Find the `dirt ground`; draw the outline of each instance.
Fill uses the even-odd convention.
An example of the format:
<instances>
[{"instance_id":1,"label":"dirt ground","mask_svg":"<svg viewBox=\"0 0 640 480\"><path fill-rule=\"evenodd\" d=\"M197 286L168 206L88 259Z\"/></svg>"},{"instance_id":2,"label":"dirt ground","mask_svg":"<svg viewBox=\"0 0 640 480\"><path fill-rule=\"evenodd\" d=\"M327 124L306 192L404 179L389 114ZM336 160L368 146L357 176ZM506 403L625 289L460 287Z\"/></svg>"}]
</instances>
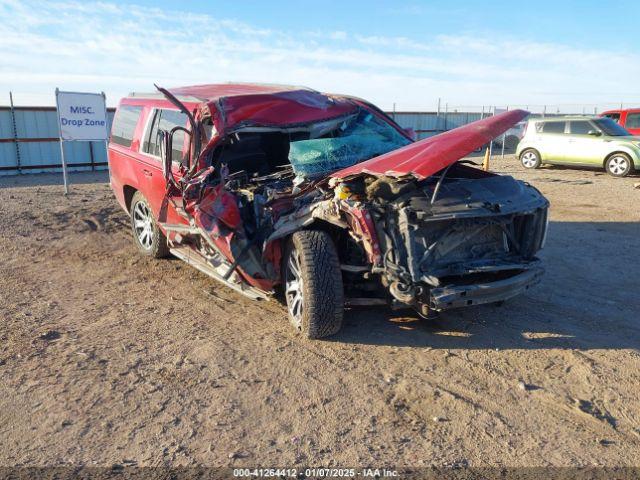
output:
<instances>
[{"instance_id":1,"label":"dirt ground","mask_svg":"<svg viewBox=\"0 0 640 480\"><path fill-rule=\"evenodd\" d=\"M541 285L500 307L479 307L446 313L433 323L383 309L348 310L343 331L328 341L307 341L295 335L279 302L253 303L175 259L158 261L139 256L130 237L128 218L116 204L104 173L72 175L72 194L64 198L57 174L3 178L0 186L0 465L274 466L326 466L640 466L640 190L633 187L640 177L613 179L602 172L548 167L528 173L511 157L493 160L495 169L535 184L552 202L548 243L542 255L547 271Z\"/></svg>"}]
</instances>

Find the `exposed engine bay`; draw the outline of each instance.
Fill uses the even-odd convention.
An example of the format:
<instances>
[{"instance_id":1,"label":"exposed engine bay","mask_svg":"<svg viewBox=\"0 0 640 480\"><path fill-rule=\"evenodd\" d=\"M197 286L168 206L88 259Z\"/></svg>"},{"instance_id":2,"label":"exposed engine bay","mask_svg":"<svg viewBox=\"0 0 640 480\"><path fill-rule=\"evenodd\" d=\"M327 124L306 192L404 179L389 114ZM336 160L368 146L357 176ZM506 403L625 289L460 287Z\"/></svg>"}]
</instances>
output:
<instances>
[{"instance_id":1,"label":"exposed engine bay","mask_svg":"<svg viewBox=\"0 0 640 480\"><path fill-rule=\"evenodd\" d=\"M499 176L459 162L424 180L366 175L339 181L297 174L288 158L290 134L283 132L239 132L211 153L211 170L198 186L198 211L207 211L209 204L201 195L208 190L219 200L221 188L237 206L238 219L230 220L220 210L213 209L209 218L219 217L217 229L233 228L242 224L242 234L236 233L228 245L242 272L276 287L280 280L279 260L271 248L293 231L313 225L330 232L338 248L347 298L358 304L384 302L400 307L412 307L425 315L430 311L503 300L501 292L480 296L478 284L496 284L522 275L527 288L538 280L543 271L534 255L543 245L547 219L547 203L535 188L509 177ZM204 229L211 232L211 225L203 223Z\"/></svg>"}]
</instances>

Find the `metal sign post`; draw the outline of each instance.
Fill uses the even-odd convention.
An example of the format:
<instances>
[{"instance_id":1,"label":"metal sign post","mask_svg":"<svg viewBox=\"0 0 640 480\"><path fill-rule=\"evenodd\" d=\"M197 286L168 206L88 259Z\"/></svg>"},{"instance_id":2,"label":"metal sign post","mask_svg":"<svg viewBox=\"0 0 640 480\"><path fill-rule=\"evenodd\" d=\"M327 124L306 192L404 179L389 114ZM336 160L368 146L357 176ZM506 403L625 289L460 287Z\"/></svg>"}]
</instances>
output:
<instances>
[{"instance_id":1,"label":"metal sign post","mask_svg":"<svg viewBox=\"0 0 640 480\"><path fill-rule=\"evenodd\" d=\"M107 165L108 163L108 148L109 136L110 132L109 131L108 122L106 122L105 127L105 137L104 141L105 153L105 157L107 160ZM106 96L103 90L101 93L105 106L105 110L106 108ZM111 185L111 170L109 165L108 164L107 168L109 176L109 181Z\"/></svg>"},{"instance_id":2,"label":"metal sign post","mask_svg":"<svg viewBox=\"0 0 640 480\"><path fill-rule=\"evenodd\" d=\"M56 101L60 140L61 159L65 196L69 193L67 166L64 151L64 141L104 141L105 145L108 138L108 133L106 107L106 98L104 93L63 92L56 88Z\"/></svg>"},{"instance_id":3,"label":"metal sign post","mask_svg":"<svg viewBox=\"0 0 640 480\"><path fill-rule=\"evenodd\" d=\"M64 147L61 123L60 118L60 110L58 98L60 90L57 87L55 91L56 97L57 112L59 131L59 141L61 157L62 170L63 176L64 190L64 194L68 195L69 191L66 165L63 145Z\"/></svg>"}]
</instances>

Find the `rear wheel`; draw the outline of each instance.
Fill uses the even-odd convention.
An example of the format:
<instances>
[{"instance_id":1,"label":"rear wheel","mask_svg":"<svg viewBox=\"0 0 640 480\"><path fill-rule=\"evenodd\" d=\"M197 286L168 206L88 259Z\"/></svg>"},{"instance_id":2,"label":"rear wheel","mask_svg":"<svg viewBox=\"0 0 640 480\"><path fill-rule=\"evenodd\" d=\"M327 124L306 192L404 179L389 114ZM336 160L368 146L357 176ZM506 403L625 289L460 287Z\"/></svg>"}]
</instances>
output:
<instances>
[{"instance_id":1,"label":"rear wheel","mask_svg":"<svg viewBox=\"0 0 640 480\"><path fill-rule=\"evenodd\" d=\"M134 240L139 250L145 255L157 258L166 257L169 253L166 236L159 229L147 200L140 192L136 192L132 198L131 207L131 223Z\"/></svg>"},{"instance_id":2,"label":"rear wheel","mask_svg":"<svg viewBox=\"0 0 640 480\"><path fill-rule=\"evenodd\" d=\"M541 164L541 160L540 155L536 150L532 149L526 149L521 153L520 158L521 163L524 167L528 169L532 169L539 168Z\"/></svg>"},{"instance_id":3,"label":"rear wheel","mask_svg":"<svg viewBox=\"0 0 640 480\"><path fill-rule=\"evenodd\" d=\"M342 277L336 248L330 236L326 232L317 230L303 230L293 234L287 246L283 260L283 273L286 299L290 321L296 329L308 338L315 339L335 334L341 328L344 308L344 297Z\"/></svg>"},{"instance_id":4,"label":"rear wheel","mask_svg":"<svg viewBox=\"0 0 640 480\"><path fill-rule=\"evenodd\" d=\"M628 175L633 169L633 164L631 158L627 154L623 153L615 153L608 158L605 163L605 168L608 173L613 176L618 177L624 177Z\"/></svg>"}]
</instances>

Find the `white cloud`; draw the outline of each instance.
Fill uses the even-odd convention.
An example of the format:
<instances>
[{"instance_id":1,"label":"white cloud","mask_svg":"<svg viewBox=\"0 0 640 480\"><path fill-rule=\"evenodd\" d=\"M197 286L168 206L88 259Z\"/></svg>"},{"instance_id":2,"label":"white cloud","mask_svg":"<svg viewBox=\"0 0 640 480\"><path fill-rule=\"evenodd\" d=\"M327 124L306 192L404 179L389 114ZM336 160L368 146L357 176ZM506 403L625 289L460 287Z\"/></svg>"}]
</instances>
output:
<instances>
[{"instance_id":1,"label":"white cloud","mask_svg":"<svg viewBox=\"0 0 640 480\"><path fill-rule=\"evenodd\" d=\"M135 6L124 7L104 2L48 2L0 0L0 104L3 93L12 89L19 104L52 102L54 88L106 92L109 103L114 104L131 90L152 90L154 82L167 86L232 81L250 81L307 85L314 89L358 95L389 109L395 103L398 109L433 109L439 96L451 105L596 104L622 100L620 92L634 92L636 88L633 79L640 78L640 57L633 53L579 49L570 46L497 37L475 37L453 34L435 37L427 44L408 37L388 37L373 31L366 35L343 31L316 31L304 33L260 28L237 19Z\"/></svg>"}]
</instances>

